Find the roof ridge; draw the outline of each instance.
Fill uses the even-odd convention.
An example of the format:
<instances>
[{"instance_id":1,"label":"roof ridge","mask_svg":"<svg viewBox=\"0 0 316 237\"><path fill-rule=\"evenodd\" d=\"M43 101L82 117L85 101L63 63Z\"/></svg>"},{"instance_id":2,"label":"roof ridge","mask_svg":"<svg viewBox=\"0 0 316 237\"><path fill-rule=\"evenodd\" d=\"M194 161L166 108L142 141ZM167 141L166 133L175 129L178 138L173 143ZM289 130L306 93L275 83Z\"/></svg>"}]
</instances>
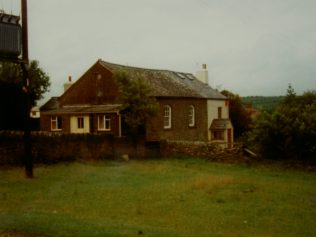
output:
<instances>
[{"instance_id":1,"label":"roof ridge","mask_svg":"<svg viewBox=\"0 0 316 237\"><path fill-rule=\"evenodd\" d=\"M177 73L189 74L194 75L193 73L188 72L178 71L167 69L159 69L149 68L134 66L125 65L109 62L101 59L97 60L101 63L106 64L104 65L108 65L112 66L111 65L125 68L136 69L152 71L166 72Z\"/></svg>"}]
</instances>

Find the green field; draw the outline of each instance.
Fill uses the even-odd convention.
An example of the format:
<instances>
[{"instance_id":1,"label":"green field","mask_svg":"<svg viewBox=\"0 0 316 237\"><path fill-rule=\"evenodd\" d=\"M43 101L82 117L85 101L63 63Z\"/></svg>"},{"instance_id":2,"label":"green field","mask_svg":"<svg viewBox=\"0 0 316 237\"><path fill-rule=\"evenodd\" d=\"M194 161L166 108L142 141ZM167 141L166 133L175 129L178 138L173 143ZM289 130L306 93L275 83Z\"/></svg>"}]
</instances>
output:
<instances>
[{"instance_id":1,"label":"green field","mask_svg":"<svg viewBox=\"0 0 316 237\"><path fill-rule=\"evenodd\" d=\"M202 159L181 159L143 160L124 162L111 161L94 163L75 163L36 167L34 180L25 180L22 168L0 169L0 236L9 233L22 233L28 236L80 236L85 237L96 236L127 237L131 236L176 237L194 236L203 237L245 237L316 236L316 174L302 171L286 170L274 165L249 167L245 165L211 163Z\"/></svg>"}]
</instances>

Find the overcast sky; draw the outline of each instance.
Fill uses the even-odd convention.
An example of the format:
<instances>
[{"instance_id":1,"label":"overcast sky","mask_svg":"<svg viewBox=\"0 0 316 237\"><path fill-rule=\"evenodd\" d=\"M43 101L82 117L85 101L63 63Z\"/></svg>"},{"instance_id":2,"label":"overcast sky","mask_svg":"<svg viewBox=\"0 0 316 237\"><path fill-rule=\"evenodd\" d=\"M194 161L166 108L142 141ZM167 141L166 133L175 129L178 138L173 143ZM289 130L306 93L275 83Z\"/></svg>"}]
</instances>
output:
<instances>
[{"instance_id":1,"label":"overcast sky","mask_svg":"<svg viewBox=\"0 0 316 237\"><path fill-rule=\"evenodd\" d=\"M159 69L166 69L194 73L200 68L203 63L208 65L211 86L220 89L228 89L243 96L252 95L284 95L290 83L298 94L308 90L316 90L316 0L145 0L28 0L29 30L29 58L38 60L42 68L49 74L52 84L51 90L46 96L46 100L51 96L59 96L62 92L62 86L70 74L76 80L100 58L106 61L125 65ZM9 13L20 14L20 0L0 0L0 8Z\"/></svg>"}]
</instances>

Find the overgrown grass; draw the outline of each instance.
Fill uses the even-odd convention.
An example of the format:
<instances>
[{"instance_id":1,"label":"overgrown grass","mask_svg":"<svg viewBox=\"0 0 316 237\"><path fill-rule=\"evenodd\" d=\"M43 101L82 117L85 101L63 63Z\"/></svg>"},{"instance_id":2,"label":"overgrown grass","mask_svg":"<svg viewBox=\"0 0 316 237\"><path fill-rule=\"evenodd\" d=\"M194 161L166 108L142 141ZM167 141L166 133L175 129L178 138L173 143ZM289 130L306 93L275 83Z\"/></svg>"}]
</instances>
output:
<instances>
[{"instance_id":1,"label":"overgrown grass","mask_svg":"<svg viewBox=\"0 0 316 237\"><path fill-rule=\"evenodd\" d=\"M197 236L201 237L240 236L290 236L316 236L316 198L315 173L284 170L277 167L247 167L243 165L235 165L212 163L198 159L167 159L163 160L116 162L59 164L54 166L42 166L35 169L36 178L32 180L25 179L23 170L18 167L0 171L0 233L6 230L14 230L31 235L54 236L127 236L138 236L139 230L146 236L166 236L170 237Z\"/></svg>"}]
</instances>

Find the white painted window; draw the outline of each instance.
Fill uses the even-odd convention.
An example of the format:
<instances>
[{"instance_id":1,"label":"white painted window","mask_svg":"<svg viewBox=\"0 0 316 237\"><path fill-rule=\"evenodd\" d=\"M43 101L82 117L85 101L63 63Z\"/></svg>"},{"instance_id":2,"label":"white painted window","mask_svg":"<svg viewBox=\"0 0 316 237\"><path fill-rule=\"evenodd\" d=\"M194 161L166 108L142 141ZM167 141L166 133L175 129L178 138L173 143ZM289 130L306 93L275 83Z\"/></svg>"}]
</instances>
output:
<instances>
[{"instance_id":1,"label":"white painted window","mask_svg":"<svg viewBox=\"0 0 316 237\"><path fill-rule=\"evenodd\" d=\"M189 119L188 117L189 121L189 127L194 127L195 125L195 107L192 105L190 105L189 108L189 113L188 115Z\"/></svg>"},{"instance_id":2,"label":"white painted window","mask_svg":"<svg viewBox=\"0 0 316 237\"><path fill-rule=\"evenodd\" d=\"M58 116L52 116L51 119L51 131L58 131L62 130L62 118Z\"/></svg>"},{"instance_id":3,"label":"white painted window","mask_svg":"<svg viewBox=\"0 0 316 237\"><path fill-rule=\"evenodd\" d=\"M169 129L171 128L172 114L171 107L169 105L165 105L164 108L164 127L165 129Z\"/></svg>"},{"instance_id":4,"label":"white painted window","mask_svg":"<svg viewBox=\"0 0 316 237\"><path fill-rule=\"evenodd\" d=\"M101 131L110 131L111 129L111 120L109 115L99 115L98 118L98 130Z\"/></svg>"}]
</instances>

